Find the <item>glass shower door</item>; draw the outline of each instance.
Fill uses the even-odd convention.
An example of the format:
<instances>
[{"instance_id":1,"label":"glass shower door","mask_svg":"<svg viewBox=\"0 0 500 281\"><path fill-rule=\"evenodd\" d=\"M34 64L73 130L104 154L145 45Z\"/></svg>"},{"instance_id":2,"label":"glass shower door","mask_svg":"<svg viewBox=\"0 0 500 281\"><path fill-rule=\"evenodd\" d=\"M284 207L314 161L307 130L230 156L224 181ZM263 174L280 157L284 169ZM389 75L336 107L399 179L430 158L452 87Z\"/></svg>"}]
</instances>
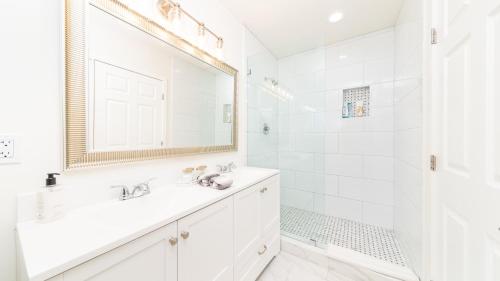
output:
<instances>
[{"instance_id":1,"label":"glass shower door","mask_svg":"<svg viewBox=\"0 0 500 281\"><path fill-rule=\"evenodd\" d=\"M266 53L259 53L248 57L247 86L247 109L248 114L247 123L248 165L258 167L279 169L278 161L279 157L278 151L279 141L278 97L273 93L266 78L277 74L277 66L276 61L266 59Z\"/></svg>"}]
</instances>

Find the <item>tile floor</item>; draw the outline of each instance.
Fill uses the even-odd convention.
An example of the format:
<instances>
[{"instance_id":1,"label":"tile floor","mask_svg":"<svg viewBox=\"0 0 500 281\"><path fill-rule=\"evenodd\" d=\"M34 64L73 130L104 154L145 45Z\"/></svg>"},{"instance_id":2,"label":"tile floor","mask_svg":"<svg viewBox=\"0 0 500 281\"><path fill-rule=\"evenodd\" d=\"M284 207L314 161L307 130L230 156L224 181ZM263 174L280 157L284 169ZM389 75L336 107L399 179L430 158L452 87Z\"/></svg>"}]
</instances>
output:
<instances>
[{"instance_id":1,"label":"tile floor","mask_svg":"<svg viewBox=\"0 0 500 281\"><path fill-rule=\"evenodd\" d=\"M393 231L380 227L361 223L332 216L324 215L309 211L281 205L281 229L283 235L290 237L321 248L325 248L330 244L349 249L362 253L393 264L405 267L407 266L406 260L394 235Z\"/></svg>"},{"instance_id":2,"label":"tile floor","mask_svg":"<svg viewBox=\"0 0 500 281\"><path fill-rule=\"evenodd\" d=\"M257 280L258 281L343 281L346 279L339 279L335 273L326 266L321 266L283 251L279 255L275 257L273 261L269 264L265 270Z\"/></svg>"}]
</instances>

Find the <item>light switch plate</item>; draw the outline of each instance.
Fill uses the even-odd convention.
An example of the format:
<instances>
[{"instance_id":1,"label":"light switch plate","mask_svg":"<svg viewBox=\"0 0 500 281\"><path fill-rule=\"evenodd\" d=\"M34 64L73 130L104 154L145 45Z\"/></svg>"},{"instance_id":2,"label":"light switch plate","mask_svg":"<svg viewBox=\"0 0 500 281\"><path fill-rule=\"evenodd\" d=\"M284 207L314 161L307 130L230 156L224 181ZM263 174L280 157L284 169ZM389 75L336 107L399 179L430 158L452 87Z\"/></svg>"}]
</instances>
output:
<instances>
[{"instance_id":1,"label":"light switch plate","mask_svg":"<svg viewBox=\"0 0 500 281\"><path fill-rule=\"evenodd\" d=\"M18 153L18 139L16 136L12 135L0 135L0 164L9 164L18 163L18 158L19 160Z\"/></svg>"}]
</instances>

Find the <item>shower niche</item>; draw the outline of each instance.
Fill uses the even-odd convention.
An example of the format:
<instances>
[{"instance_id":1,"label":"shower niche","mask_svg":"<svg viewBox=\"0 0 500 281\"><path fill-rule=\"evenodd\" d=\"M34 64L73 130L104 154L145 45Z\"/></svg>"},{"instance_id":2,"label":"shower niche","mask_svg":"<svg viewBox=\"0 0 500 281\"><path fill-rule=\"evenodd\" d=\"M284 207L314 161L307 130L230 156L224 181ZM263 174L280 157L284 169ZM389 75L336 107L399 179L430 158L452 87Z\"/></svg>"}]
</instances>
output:
<instances>
[{"instance_id":1,"label":"shower niche","mask_svg":"<svg viewBox=\"0 0 500 281\"><path fill-rule=\"evenodd\" d=\"M342 118L350 118L365 117L369 116L370 104L370 89L369 85L364 87L361 87L346 89L343 90L343 97Z\"/></svg>"}]
</instances>

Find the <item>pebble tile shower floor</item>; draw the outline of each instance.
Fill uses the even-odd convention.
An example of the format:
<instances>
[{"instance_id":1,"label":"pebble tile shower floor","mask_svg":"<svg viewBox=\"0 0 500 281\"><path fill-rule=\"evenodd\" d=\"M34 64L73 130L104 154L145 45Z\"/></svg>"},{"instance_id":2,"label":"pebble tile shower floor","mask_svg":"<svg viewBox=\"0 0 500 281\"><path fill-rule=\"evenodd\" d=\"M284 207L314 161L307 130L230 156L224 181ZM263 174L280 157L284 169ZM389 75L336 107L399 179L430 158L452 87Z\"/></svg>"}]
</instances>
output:
<instances>
[{"instance_id":1,"label":"pebble tile shower floor","mask_svg":"<svg viewBox=\"0 0 500 281\"><path fill-rule=\"evenodd\" d=\"M324 215L309 211L281 205L281 230L284 234L321 247L325 247L330 244L350 249L382 260L390 263L405 267L407 266L404 256L394 236L393 231L380 227L357 222L332 216Z\"/></svg>"}]
</instances>

